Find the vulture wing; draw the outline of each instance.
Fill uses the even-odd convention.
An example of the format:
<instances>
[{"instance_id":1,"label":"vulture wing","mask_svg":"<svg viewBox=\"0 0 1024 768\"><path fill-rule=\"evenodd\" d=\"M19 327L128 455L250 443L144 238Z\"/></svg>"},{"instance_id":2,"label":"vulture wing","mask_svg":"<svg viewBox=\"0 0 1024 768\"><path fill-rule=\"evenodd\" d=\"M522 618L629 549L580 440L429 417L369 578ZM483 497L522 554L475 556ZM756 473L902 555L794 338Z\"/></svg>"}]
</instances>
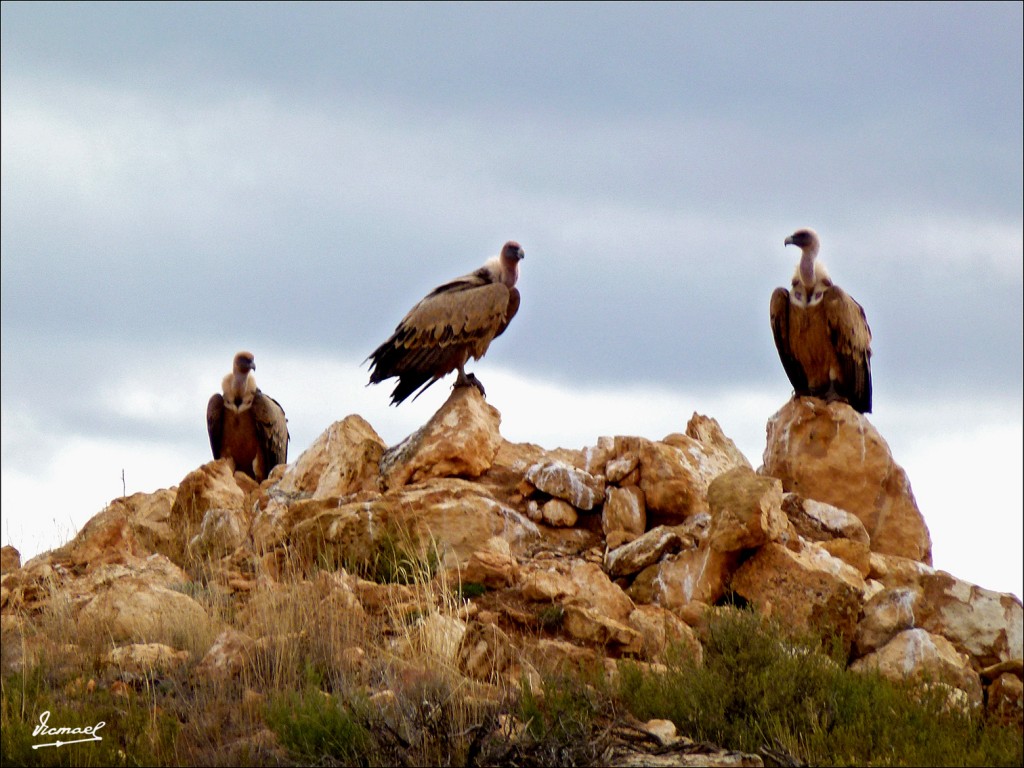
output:
<instances>
[{"instance_id":1,"label":"vulture wing","mask_svg":"<svg viewBox=\"0 0 1024 768\"><path fill-rule=\"evenodd\" d=\"M224 398L220 393L212 395L208 402L207 413L207 421L208 431L213 457L215 460L220 458L223 442L224 422Z\"/></svg>"},{"instance_id":2,"label":"vulture wing","mask_svg":"<svg viewBox=\"0 0 1024 768\"><path fill-rule=\"evenodd\" d=\"M770 318L775 344L785 371L797 395L806 395L809 391L807 377L802 365L794 354L790 344L790 318L791 304L789 291L783 288L777 288L772 295L770 305Z\"/></svg>"},{"instance_id":3,"label":"vulture wing","mask_svg":"<svg viewBox=\"0 0 1024 768\"><path fill-rule=\"evenodd\" d=\"M287 420L282 407L276 400L257 389L253 399L251 408L259 444L259 451L262 464L262 472L264 479L276 465L287 463L287 450L290 437L287 428Z\"/></svg>"},{"instance_id":4,"label":"vulture wing","mask_svg":"<svg viewBox=\"0 0 1024 768\"><path fill-rule=\"evenodd\" d=\"M872 406L872 388L870 366L870 351L871 333L864 311L860 304L834 284L823 301L829 332L840 364L845 392L841 393L847 398L851 406L860 413L870 413Z\"/></svg>"}]
</instances>

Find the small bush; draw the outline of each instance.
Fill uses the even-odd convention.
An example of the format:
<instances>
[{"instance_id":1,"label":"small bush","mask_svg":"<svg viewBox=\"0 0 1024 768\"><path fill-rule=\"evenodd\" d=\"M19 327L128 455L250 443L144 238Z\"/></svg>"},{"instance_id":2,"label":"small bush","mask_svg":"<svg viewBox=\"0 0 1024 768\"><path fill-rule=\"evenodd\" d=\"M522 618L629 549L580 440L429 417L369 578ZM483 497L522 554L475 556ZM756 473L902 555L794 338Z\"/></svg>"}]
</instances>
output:
<instances>
[{"instance_id":1,"label":"small bush","mask_svg":"<svg viewBox=\"0 0 1024 768\"><path fill-rule=\"evenodd\" d=\"M627 664L620 677L619 694L627 707L641 719L664 718L672 720L684 735L755 754L761 748L781 749L807 763L817 765L1021 765L1022 749L1019 735L1002 728L984 728L978 717L949 706L939 688L928 692L916 683L897 684L878 675L852 672L823 651L820 637L794 637L776 624L745 610L729 611L709 619L702 666L684 652L673 658L666 673L658 675Z\"/></svg>"},{"instance_id":2,"label":"small bush","mask_svg":"<svg viewBox=\"0 0 1024 768\"><path fill-rule=\"evenodd\" d=\"M280 743L294 758L303 763L315 762L321 764L367 764L367 759L376 751L377 745L373 735L349 709L336 698L325 695L315 688L310 688L301 694L292 693L278 696L267 706L265 722L276 734Z\"/></svg>"}]
</instances>

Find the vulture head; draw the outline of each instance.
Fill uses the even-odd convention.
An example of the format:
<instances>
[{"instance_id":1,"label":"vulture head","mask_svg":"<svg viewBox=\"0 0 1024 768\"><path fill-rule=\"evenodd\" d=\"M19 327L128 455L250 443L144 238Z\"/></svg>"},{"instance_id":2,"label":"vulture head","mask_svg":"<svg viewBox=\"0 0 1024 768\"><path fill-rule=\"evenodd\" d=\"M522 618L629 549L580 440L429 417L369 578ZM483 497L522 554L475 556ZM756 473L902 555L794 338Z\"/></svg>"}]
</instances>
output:
<instances>
[{"instance_id":1,"label":"vulture head","mask_svg":"<svg viewBox=\"0 0 1024 768\"><path fill-rule=\"evenodd\" d=\"M819 252L820 242L818 235L813 229L803 228L796 231L784 240L784 245L795 245L801 249L802 253L801 259L798 269L800 280L806 288L812 289L816 282L817 278L823 276L823 265L815 265L815 260Z\"/></svg>"},{"instance_id":2,"label":"vulture head","mask_svg":"<svg viewBox=\"0 0 1024 768\"><path fill-rule=\"evenodd\" d=\"M246 375L251 371L256 370L256 365L254 360L254 356L251 352L245 351L240 351L235 356L233 364L233 369L234 373Z\"/></svg>"},{"instance_id":3,"label":"vulture head","mask_svg":"<svg viewBox=\"0 0 1024 768\"><path fill-rule=\"evenodd\" d=\"M501 275L501 280L510 288L514 287L518 278L518 262L525 258L525 253L522 247L516 241L508 241L502 248L499 259L499 263Z\"/></svg>"}]
</instances>

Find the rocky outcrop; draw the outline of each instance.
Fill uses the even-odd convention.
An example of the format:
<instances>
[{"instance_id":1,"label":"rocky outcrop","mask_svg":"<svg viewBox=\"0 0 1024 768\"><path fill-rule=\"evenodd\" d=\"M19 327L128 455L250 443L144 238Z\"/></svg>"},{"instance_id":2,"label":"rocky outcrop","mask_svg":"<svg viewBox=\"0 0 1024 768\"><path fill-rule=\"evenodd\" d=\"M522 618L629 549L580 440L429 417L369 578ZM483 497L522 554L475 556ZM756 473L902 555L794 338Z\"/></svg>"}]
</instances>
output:
<instances>
[{"instance_id":1,"label":"rocky outcrop","mask_svg":"<svg viewBox=\"0 0 1024 768\"><path fill-rule=\"evenodd\" d=\"M866 418L844 403L825 403L815 398L793 398L769 420L762 473L780 479L785 491L837 507L855 515L863 524L869 536L872 551L908 557L931 565L931 540L925 521L916 504L906 472L894 461L886 442Z\"/></svg>"},{"instance_id":2,"label":"rocky outcrop","mask_svg":"<svg viewBox=\"0 0 1024 768\"><path fill-rule=\"evenodd\" d=\"M33 664L32 642L42 643L48 626L74 627L107 643L97 664L120 668L126 676L191 664L198 682L216 684L236 679L251 660L331 637L338 667L365 674L365 626L383 621L391 638L387 651L412 679L423 657L456 669L476 686L519 685L546 664L613 664L622 657L657 666L670 646L681 644L699 658L702 617L716 604L744 602L792 627L822 630L841 640L854 668L938 681L957 692L963 706L984 706L1003 720L1021 716L1022 604L1017 597L988 591L932 568L928 531L904 473L868 420L845 405L795 398L769 419L764 464L757 472L711 418L694 414L685 431L657 439L607 435L578 451L507 442L500 434L500 413L473 388L460 388L419 431L390 449L364 419L354 414L332 425L290 465L280 466L260 486L217 460L199 467L172 488L115 500L66 545L23 564L13 547L3 551L4 665L14 667Z\"/></svg>"}]
</instances>

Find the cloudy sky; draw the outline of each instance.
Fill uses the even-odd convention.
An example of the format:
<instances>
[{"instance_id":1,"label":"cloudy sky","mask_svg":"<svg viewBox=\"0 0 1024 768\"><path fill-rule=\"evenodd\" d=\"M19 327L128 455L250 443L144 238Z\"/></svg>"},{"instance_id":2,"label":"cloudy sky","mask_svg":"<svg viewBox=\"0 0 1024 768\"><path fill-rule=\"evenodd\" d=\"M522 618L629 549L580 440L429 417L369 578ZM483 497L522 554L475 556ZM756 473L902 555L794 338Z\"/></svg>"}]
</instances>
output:
<instances>
[{"instance_id":1,"label":"cloudy sky","mask_svg":"<svg viewBox=\"0 0 1024 768\"><path fill-rule=\"evenodd\" d=\"M873 331L874 423L907 473L933 537L935 566L985 587L1022 594L1022 230L1022 7L1020 3L908 4L142 4L2 4L2 540L30 556L64 542L113 497L172 486L209 458L204 406L240 348L255 352L260 385L289 412L293 460L333 421L359 412L392 444L425 422L448 394L447 380L400 408L388 407L390 385L367 388L365 358L426 290L478 266L510 238L523 243L522 310L485 359L473 364L510 440L579 448L608 433L658 438L683 429L694 410L716 418L756 467L764 450L765 422L791 394L770 334L767 306L772 289L788 282L799 253L782 240L801 225L818 229L831 275L864 306Z\"/></svg>"}]
</instances>

